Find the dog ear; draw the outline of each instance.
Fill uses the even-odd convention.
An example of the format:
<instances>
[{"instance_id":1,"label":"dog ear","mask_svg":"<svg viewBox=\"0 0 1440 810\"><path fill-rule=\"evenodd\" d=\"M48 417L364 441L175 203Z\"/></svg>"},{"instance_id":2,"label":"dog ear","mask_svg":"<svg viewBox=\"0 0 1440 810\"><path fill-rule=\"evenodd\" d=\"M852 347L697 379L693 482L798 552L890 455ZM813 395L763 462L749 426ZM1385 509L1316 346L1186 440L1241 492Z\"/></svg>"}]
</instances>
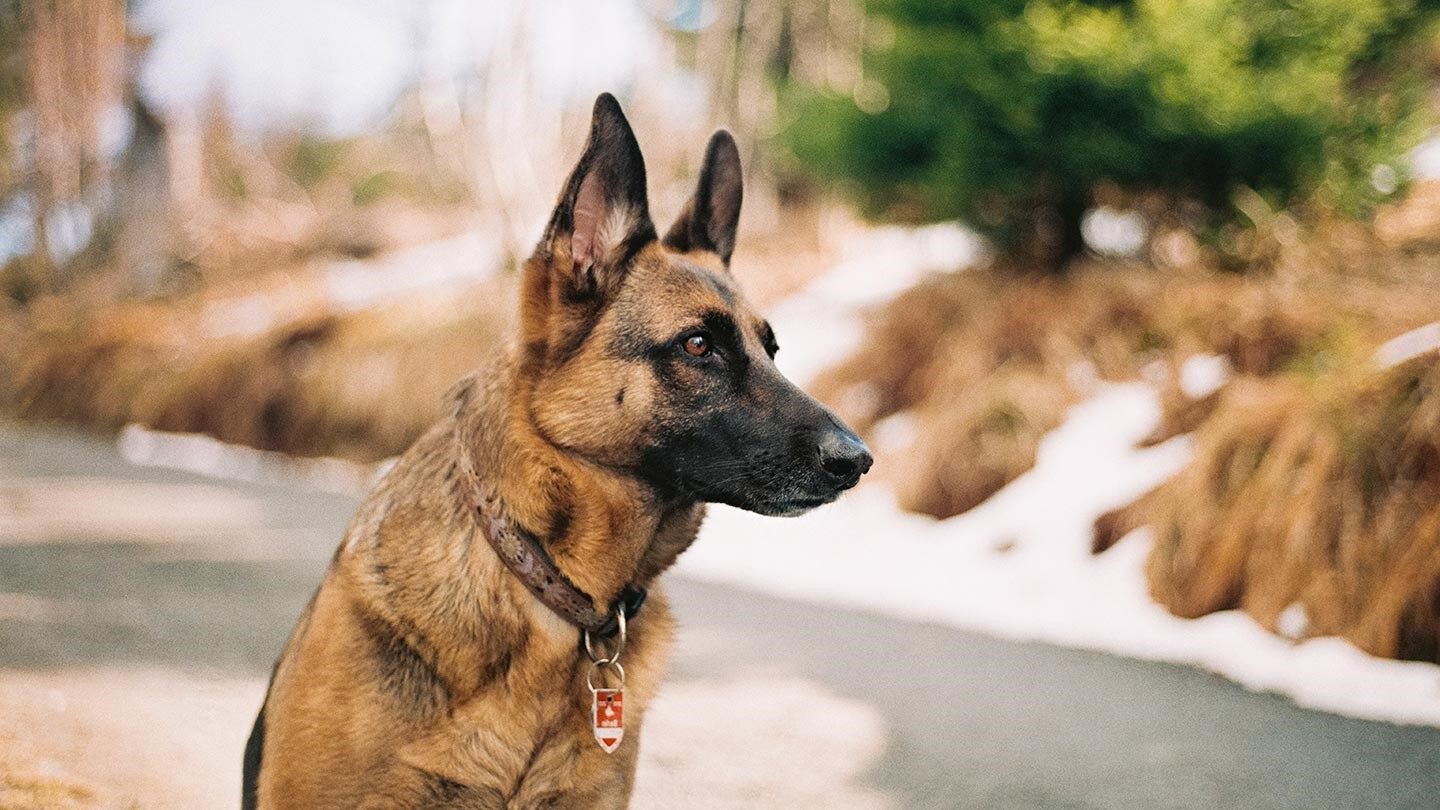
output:
<instances>
[{"instance_id":1,"label":"dog ear","mask_svg":"<svg viewBox=\"0 0 1440 810\"><path fill-rule=\"evenodd\" d=\"M595 102L590 132L583 154L565 184L541 245L548 251L565 290L573 299L599 299L615 286L633 254L657 236L649 215L644 162L636 138L615 97L603 92Z\"/></svg>"},{"instance_id":2,"label":"dog ear","mask_svg":"<svg viewBox=\"0 0 1440 810\"><path fill-rule=\"evenodd\" d=\"M722 129L714 133L707 146L696 191L666 235L664 241L668 247L681 252L702 250L716 253L727 266L734 248L742 199L742 174L738 147L730 133Z\"/></svg>"}]
</instances>

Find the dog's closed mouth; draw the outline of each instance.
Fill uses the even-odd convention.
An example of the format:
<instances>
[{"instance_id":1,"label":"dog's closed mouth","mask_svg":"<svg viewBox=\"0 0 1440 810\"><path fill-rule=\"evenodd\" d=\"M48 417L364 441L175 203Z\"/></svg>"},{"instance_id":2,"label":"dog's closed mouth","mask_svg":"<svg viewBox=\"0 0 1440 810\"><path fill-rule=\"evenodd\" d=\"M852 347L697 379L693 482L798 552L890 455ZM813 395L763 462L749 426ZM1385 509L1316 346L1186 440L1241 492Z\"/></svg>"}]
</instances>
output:
<instances>
[{"instance_id":1,"label":"dog's closed mouth","mask_svg":"<svg viewBox=\"0 0 1440 810\"><path fill-rule=\"evenodd\" d=\"M832 502L839 496L838 492L833 495L825 497L812 497L777 500L767 504L766 512L779 516L794 516Z\"/></svg>"}]
</instances>

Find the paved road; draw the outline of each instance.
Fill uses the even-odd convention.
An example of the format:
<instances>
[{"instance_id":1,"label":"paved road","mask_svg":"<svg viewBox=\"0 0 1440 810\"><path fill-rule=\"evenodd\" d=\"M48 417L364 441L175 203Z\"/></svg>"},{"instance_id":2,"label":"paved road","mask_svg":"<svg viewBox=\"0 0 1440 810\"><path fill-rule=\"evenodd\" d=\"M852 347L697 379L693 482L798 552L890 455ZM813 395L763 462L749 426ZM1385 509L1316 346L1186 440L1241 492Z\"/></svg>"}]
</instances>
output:
<instances>
[{"instance_id":1,"label":"paved road","mask_svg":"<svg viewBox=\"0 0 1440 810\"><path fill-rule=\"evenodd\" d=\"M864 707L882 721L877 728L839 711L837 735L879 735L878 754L856 776L871 799L909 807L1297 808L1440 807L1440 730L1361 722L1303 710L1273 696L1253 694L1200 671L976 635L671 578L668 586L683 625L672 678L678 683L807 682L844 705ZM0 668L12 672L60 672L82 667L162 666L209 675L261 678L317 581L354 503L292 483L236 484L128 465L106 443L66 433L0 427ZM798 768L822 773L831 749L815 747L801 734L789 754ZM172 505L170 535L153 529L165 514L127 524L136 503ZM764 733L772 735L826 719L797 715ZM665 751L657 756L683 759L687 752ZM732 715L744 727L743 705Z\"/></svg>"}]
</instances>

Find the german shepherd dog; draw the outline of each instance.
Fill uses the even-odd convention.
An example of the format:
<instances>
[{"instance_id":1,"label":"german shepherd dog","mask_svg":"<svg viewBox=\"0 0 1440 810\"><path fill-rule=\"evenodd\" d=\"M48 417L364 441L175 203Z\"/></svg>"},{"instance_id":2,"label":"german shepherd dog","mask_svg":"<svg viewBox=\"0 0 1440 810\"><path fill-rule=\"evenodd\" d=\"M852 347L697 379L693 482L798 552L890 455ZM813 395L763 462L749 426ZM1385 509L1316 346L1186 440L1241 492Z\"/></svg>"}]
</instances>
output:
<instances>
[{"instance_id":1,"label":"german shepherd dog","mask_svg":"<svg viewBox=\"0 0 1440 810\"><path fill-rule=\"evenodd\" d=\"M825 408L780 375L773 361L778 347L770 325L748 306L729 273L742 197L740 157L733 138L722 129L710 139L693 196L662 240L650 220L642 153L616 99L599 96L585 149L565 184L543 237L523 268L518 338L493 365L455 388L452 412L405 453L361 504L317 592L287 641L245 751L242 802L246 808L459 807L624 807L632 791L642 718L662 676L674 623L662 593L652 592L641 613L638 599L693 541L709 501L771 515L796 515L837 498L868 470L872 458L862 441ZM602 659L624 652L624 739L611 754L597 744L590 633ZM619 675L604 666L600 680Z\"/></svg>"}]
</instances>

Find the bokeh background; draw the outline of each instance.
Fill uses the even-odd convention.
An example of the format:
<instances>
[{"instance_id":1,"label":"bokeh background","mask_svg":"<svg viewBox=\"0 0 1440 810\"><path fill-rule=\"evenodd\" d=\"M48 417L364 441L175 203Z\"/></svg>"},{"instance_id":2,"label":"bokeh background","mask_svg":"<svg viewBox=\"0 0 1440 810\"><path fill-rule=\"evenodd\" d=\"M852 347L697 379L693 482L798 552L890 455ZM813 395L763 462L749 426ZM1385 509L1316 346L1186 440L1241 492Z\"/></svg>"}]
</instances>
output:
<instances>
[{"instance_id":1,"label":"bokeh background","mask_svg":"<svg viewBox=\"0 0 1440 810\"><path fill-rule=\"evenodd\" d=\"M735 272L755 303L775 314L783 367L860 430L878 452L877 472L854 496L801 521L765 521L719 509L680 576L1001 636L1195 665L1323 711L1398 724L1440 726L1440 3L1429 0L492 0L4 0L0 5L0 558L0 806L196 806L211 801L206 774L229 780L265 668L335 541L350 499L439 415L443 392L507 340L517 274L581 145L595 94L616 93L642 141L657 218L672 216L690 192L708 133L724 125L740 142L747 182ZM198 758L179 780L94 738L124 739L144 728ZM831 793L781 772L754 800L917 804L913 794ZM298 558L296 569L257 568L254 582L156 563L219 554L202 535L246 559ZM254 539L266 515L299 513L310 491L339 499L321 517ZM166 699L183 692L222 734L197 747ZM258 592L276 609L231 623ZM180 470L193 478L137 482L138 470ZM242 652L175 656L187 643ZM292 495L235 490L277 481ZM670 784L694 786L671 759Z\"/></svg>"}]
</instances>

